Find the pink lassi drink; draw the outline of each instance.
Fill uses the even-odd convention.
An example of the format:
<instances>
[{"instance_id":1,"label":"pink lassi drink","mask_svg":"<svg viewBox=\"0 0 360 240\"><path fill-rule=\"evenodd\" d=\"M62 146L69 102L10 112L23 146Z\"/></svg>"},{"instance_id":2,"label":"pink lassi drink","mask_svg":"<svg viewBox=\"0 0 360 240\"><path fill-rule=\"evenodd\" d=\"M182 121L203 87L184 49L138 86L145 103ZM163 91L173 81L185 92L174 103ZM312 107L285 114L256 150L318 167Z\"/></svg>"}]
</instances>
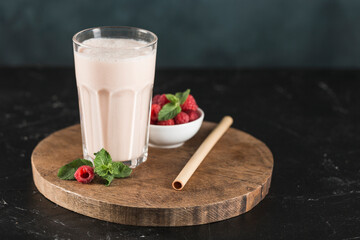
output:
<instances>
[{"instance_id":1,"label":"pink lassi drink","mask_svg":"<svg viewBox=\"0 0 360 240\"><path fill-rule=\"evenodd\" d=\"M92 160L95 153L104 148L111 154L113 161L121 161L134 167L145 161L147 157L150 107L154 80L157 37L152 33L141 29L125 27L102 27L82 31L74 36L74 52L76 79L78 92L84 158Z\"/></svg>"}]
</instances>

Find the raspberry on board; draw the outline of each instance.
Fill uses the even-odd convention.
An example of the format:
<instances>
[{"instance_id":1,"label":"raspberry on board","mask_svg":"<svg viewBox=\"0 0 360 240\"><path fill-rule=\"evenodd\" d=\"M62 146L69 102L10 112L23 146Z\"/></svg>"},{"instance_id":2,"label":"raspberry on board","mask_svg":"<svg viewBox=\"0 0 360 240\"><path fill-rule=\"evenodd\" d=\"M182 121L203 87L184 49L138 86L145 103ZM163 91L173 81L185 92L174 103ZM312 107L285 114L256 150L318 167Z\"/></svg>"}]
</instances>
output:
<instances>
[{"instance_id":1,"label":"raspberry on board","mask_svg":"<svg viewBox=\"0 0 360 240\"><path fill-rule=\"evenodd\" d=\"M93 180L94 176L94 171L93 167L85 165L81 166L76 170L76 171L74 175L75 179L79 182L84 183L89 183Z\"/></svg>"},{"instance_id":2,"label":"raspberry on board","mask_svg":"<svg viewBox=\"0 0 360 240\"><path fill-rule=\"evenodd\" d=\"M180 113L176 115L174 119L176 125L177 124L183 124L189 122L189 116L188 114L184 112L180 112Z\"/></svg>"},{"instance_id":3,"label":"raspberry on board","mask_svg":"<svg viewBox=\"0 0 360 240\"><path fill-rule=\"evenodd\" d=\"M175 123L173 119L169 119L169 120L162 121L158 121L157 124L160 125L174 125Z\"/></svg>"},{"instance_id":4,"label":"raspberry on board","mask_svg":"<svg viewBox=\"0 0 360 240\"><path fill-rule=\"evenodd\" d=\"M185 111L191 110L196 111L198 108L197 104L193 96L190 94L187 98L185 102L181 105L182 110Z\"/></svg>"}]
</instances>

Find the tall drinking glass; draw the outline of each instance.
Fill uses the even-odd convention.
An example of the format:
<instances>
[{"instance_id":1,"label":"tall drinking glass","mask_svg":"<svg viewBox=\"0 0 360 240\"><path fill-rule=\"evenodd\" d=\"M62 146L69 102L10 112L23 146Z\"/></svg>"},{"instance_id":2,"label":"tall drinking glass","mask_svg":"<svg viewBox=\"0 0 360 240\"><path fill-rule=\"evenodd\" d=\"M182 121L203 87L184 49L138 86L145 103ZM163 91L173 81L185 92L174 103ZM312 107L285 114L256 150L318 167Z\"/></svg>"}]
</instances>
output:
<instances>
[{"instance_id":1,"label":"tall drinking glass","mask_svg":"<svg viewBox=\"0 0 360 240\"><path fill-rule=\"evenodd\" d=\"M94 160L94 154L103 148L107 150L112 157L113 161L120 161L132 167L136 167L147 159L149 131L150 109L155 70L157 42L157 36L149 31L131 27L98 27L84 30L74 35L73 40L75 68L79 103L83 151L84 159Z\"/></svg>"}]
</instances>

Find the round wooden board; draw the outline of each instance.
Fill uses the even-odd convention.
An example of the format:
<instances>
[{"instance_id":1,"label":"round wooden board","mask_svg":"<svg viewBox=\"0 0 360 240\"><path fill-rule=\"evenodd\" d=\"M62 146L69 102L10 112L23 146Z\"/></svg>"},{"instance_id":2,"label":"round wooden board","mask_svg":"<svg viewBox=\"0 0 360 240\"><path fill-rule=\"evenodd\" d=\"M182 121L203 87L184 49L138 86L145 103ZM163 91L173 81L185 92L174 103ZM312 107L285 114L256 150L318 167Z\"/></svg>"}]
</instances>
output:
<instances>
[{"instance_id":1,"label":"round wooden board","mask_svg":"<svg viewBox=\"0 0 360 240\"><path fill-rule=\"evenodd\" d=\"M209 122L204 122L198 134L179 148L173 149L160 149L150 148L148 160L135 169L129 178L114 180L109 187L96 182L89 184L82 184L75 181L60 180L57 176L57 172L60 167L77 158L82 158L80 126L75 125L56 132L41 141L34 150L32 156L32 166L34 182L39 191L48 199L65 208L90 217L122 224L144 226L182 226L203 224L222 220L237 216L250 210L255 206L265 197L269 190L273 166L273 156L265 144L245 132L230 128L214 147L194 174L182 191L176 191L172 188L171 183L181 170L203 140L216 125Z\"/></svg>"}]
</instances>

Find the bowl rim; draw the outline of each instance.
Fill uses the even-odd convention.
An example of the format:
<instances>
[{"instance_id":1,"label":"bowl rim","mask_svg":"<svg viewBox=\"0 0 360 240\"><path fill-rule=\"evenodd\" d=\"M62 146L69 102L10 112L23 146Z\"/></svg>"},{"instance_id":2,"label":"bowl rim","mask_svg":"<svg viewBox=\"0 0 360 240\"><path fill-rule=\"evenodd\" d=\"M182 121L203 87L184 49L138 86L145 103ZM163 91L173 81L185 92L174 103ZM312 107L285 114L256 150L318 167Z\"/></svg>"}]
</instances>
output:
<instances>
[{"instance_id":1,"label":"bowl rim","mask_svg":"<svg viewBox=\"0 0 360 240\"><path fill-rule=\"evenodd\" d=\"M187 126L198 123L198 122L202 122L204 118L205 115L203 110L200 108L198 108L197 111L199 111L201 114L199 118L193 121L186 123L174 125L159 125L149 124L151 128L174 128L178 127L179 128L185 126Z\"/></svg>"}]
</instances>

